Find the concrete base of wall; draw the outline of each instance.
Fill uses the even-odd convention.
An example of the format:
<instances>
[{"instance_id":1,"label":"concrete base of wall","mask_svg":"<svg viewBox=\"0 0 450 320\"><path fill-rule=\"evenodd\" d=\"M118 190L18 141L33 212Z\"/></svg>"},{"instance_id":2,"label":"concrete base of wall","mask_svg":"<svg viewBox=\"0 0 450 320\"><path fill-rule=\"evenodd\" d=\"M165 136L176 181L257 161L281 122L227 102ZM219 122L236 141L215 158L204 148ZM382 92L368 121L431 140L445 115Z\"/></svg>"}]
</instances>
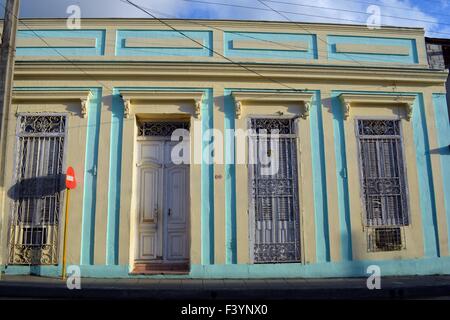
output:
<instances>
[{"instance_id":1,"label":"concrete base of wall","mask_svg":"<svg viewBox=\"0 0 450 320\"><path fill-rule=\"evenodd\" d=\"M204 265L191 265L190 273L186 275L131 275L129 265L80 265L81 277L96 278L135 278L178 279L182 278L199 279L252 279L275 278L323 278L346 277L363 277L368 275L367 268L372 265L379 266L382 276L432 275L450 275L450 257L443 257L439 258L428 258L409 260L358 261L353 261L333 263L307 264L262 264L258 265L250 264ZM1 266L0 268L5 274L14 275L24 275L29 274L50 277L59 277L61 273L61 266Z\"/></svg>"}]
</instances>

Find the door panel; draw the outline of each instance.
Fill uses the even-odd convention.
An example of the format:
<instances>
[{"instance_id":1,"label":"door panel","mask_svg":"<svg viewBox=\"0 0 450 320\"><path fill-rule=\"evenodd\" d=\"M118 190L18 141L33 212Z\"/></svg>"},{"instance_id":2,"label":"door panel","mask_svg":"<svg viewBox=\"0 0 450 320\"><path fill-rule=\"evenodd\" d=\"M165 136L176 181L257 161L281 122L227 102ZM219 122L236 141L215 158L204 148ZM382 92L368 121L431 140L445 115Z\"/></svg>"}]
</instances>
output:
<instances>
[{"instance_id":1,"label":"door panel","mask_svg":"<svg viewBox=\"0 0 450 320\"><path fill-rule=\"evenodd\" d=\"M158 217L158 211L161 206L159 202L160 197L158 185L161 180L161 176L162 170L159 168L151 167L146 168L142 168L140 173L141 177L141 184L140 186L141 198L139 210L140 214L140 223L146 224L150 223L157 223Z\"/></svg>"},{"instance_id":2,"label":"door panel","mask_svg":"<svg viewBox=\"0 0 450 320\"><path fill-rule=\"evenodd\" d=\"M168 235L168 259L171 260L182 260L186 259L186 254L187 248L186 243L187 245L186 238L186 234L183 230L179 233L175 232L172 230Z\"/></svg>"},{"instance_id":3,"label":"door panel","mask_svg":"<svg viewBox=\"0 0 450 320\"><path fill-rule=\"evenodd\" d=\"M187 197L188 193L187 178L187 166L172 166L166 169L166 185L168 190L166 199L167 217L167 240L168 242L167 259L180 259L187 258L187 254L185 244L187 241L187 213L188 208Z\"/></svg>"},{"instance_id":4,"label":"door panel","mask_svg":"<svg viewBox=\"0 0 450 320\"><path fill-rule=\"evenodd\" d=\"M139 259L156 259L157 257L157 242L156 233L151 231L141 231L140 234L139 245L141 249Z\"/></svg>"},{"instance_id":5,"label":"door panel","mask_svg":"<svg viewBox=\"0 0 450 320\"><path fill-rule=\"evenodd\" d=\"M163 191L161 187L163 182L162 152L165 143L161 141L146 141L139 143L138 152L140 158L138 158L138 191L138 217L136 258L140 260L162 259L162 246L161 246L163 234L162 222L160 217L163 209Z\"/></svg>"},{"instance_id":6,"label":"door panel","mask_svg":"<svg viewBox=\"0 0 450 320\"><path fill-rule=\"evenodd\" d=\"M137 237L138 245L136 256L138 260L157 260L174 262L188 260L188 237L187 233L189 205L188 199L189 191L189 165L174 165L170 160L171 150L176 143L168 141L144 141L139 143L138 173L139 177L138 190L139 194L138 207L138 233Z\"/></svg>"},{"instance_id":7,"label":"door panel","mask_svg":"<svg viewBox=\"0 0 450 320\"><path fill-rule=\"evenodd\" d=\"M164 146L162 141L148 141L144 142L141 142L140 152L138 156L141 163L148 162L160 164L164 163L163 162L163 146Z\"/></svg>"}]
</instances>

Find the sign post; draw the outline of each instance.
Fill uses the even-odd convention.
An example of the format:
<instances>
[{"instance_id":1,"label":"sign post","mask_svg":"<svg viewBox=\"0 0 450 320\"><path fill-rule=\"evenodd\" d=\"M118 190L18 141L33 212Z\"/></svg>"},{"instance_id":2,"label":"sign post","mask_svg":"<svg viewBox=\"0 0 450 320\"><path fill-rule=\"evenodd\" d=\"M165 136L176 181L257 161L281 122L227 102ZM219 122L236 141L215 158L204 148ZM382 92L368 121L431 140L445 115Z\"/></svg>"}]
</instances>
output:
<instances>
[{"instance_id":1,"label":"sign post","mask_svg":"<svg viewBox=\"0 0 450 320\"><path fill-rule=\"evenodd\" d=\"M63 245L63 251L62 274L62 279L65 280L66 278L66 252L67 232L68 218L69 202L70 190L75 188L76 186L76 182L74 169L70 166L67 168L65 184L66 184L66 193L65 216L64 222Z\"/></svg>"}]
</instances>

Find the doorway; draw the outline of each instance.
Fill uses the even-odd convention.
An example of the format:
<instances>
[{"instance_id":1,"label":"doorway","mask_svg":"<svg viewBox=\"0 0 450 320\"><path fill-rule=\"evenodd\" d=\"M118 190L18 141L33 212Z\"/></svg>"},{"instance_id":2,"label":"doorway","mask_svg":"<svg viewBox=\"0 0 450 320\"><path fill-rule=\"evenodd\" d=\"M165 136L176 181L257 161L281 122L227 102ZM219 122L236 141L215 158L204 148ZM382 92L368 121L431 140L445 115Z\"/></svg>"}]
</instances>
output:
<instances>
[{"instance_id":1,"label":"doorway","mask_svg":"<svg viewBox=\"0 0 450 320\"><path fill-rule=\"evenodd\" d=\"M141 125L137 145L137 204L136 208L137 216L135 255L135 264L134 273L151 273L188 271L189 262L189 164L178 164L172 158L172 150L181 142L169 140L174 130L185 127L185 123L162 122L148 122Z\"/></svg>"}]
</instances>

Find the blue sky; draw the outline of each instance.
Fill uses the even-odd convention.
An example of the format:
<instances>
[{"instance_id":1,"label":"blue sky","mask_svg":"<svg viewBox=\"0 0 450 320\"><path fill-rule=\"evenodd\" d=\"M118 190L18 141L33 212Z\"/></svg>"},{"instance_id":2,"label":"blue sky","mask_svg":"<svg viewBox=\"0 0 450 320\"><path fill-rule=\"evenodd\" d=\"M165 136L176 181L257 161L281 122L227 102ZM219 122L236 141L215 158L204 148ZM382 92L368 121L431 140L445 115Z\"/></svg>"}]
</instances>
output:
<instances>
[{"instance_id":1,"label":"blue sky","mask_svg":"<svg viewBox=\"0 0 450 320\"><path fill-rule=\"evenodd\" d=\"M158 17L171 18L236 19L265 20L277 20L284 21L288 19L293 21L308 22L329 22L334 23L365 24L369 16L366 12L371 4L379 7L381 15L381 24L386 25L417 27L422 27L426 29L428 36L444 38L450 38L450 0L315 0L264 0L265 6L257 0L130 0L146 8ZM71 5L78 5L81 9L81 15L86 18L99 17L136 17L143 18L148 16L120 0L21 0L21 9L20 16L29 18L46 17L68 17L67 8ZM274 12L270 8L278 10L281 14ZM5 0L0 1L3 5Z\"/></svg>"}]
</instances>

